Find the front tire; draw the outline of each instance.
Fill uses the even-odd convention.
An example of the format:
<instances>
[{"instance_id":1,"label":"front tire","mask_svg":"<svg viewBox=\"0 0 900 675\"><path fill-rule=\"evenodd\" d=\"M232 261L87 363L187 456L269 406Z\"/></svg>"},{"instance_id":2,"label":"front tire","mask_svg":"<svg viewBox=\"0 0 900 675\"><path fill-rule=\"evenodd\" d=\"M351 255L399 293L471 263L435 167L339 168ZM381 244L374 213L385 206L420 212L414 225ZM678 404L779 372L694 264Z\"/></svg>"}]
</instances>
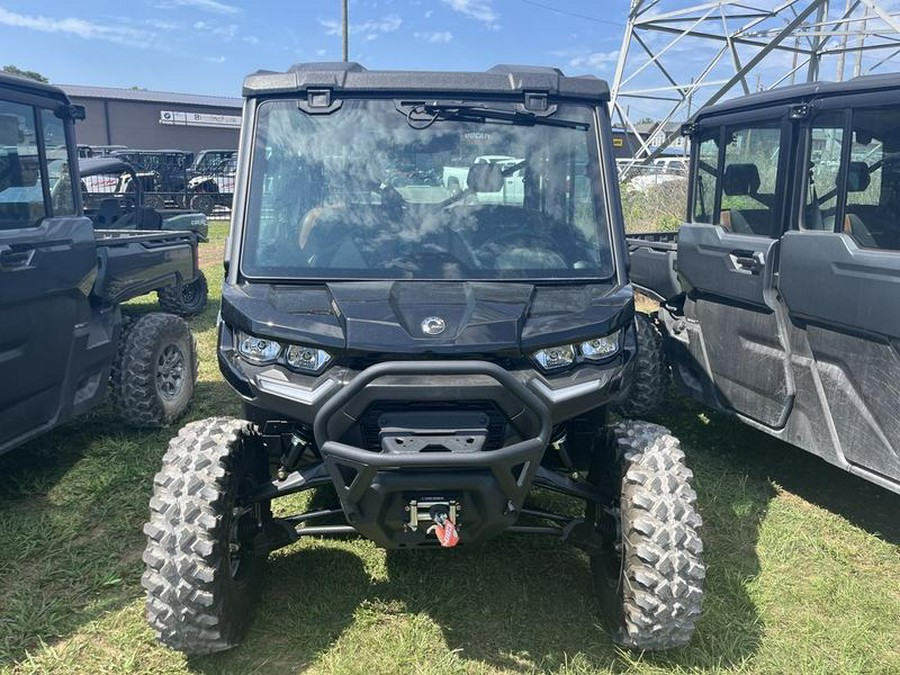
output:
<instances>
[{"instance_id":1,"label":"front tire","mask_svg":"<svg viewBox=\"0 0 900 675\"><path fill-rule=\"evenodd\" d=\"M239 498L264 480L268 467L264 457L253 454L246 441L251 430L247 421L219 417L190 423L171 441L160 472L155 476L150 521L143 527L148 541L143 557L147 567L141 582L147 592L146 609L148 621L161 644L189 655L200 655L226 650L236 645L246 631L253 608L260 594L265 557L259 543L270 512L267 504L240 505Z\"/></svg>"},{"instance_id":2,"label":"front tire","mask_svg":"<svg viewBox=\"0 0 900 675\"><path fill-rule=\"evenodd\" d=\"M193 336L184 320L170 314L148 313L123 324L117 356L112 369L111 389L115 406L123 422L138 428L157 428L169 425L184 413L190 404L198 371L197 352Z\"/></svg>"},{"instance_id":3,"label":"front tire","mask_svg":"<svg viewBox=\"0 0 900 675\"><path fill-rule=\"evenodd\" d=\"M656 413L661 407L665 398L668 381L668 371L663 349L663 341L661 332L650 316L642 313L635 313L635 326L637 342L637 353L632 383L625 400L617 406L618 412L629 417L645 417Z\"/></svg>"},{"instance_id":4,"label":"front tire","mask_svg":"<svg viewBox=\"0 0 900 675\"><path fill-rule=\"evenodd\" d=\"M166 311L186 318L198 315L205 309L208 299L208 283L203 272L199 271L196 279L192 282L182 284L180 290L176 287L169 287L158 289L157 294L161 308Z\"/></svg>"},{"instance_id":5,"label":"front tire","mask_svg":"<svg viewBox=\"0 0 900 675\"><path fill-rule=\"evenodd\" d=\"M590 558L596 589L601 600L613 640L622 646L642 650L662 650L683 646L689 642L700 614L705 568L701 560L702 544L699 533L702 521L695 507L696 495L691 486L692 473L685 464L679 441L663 427L645 422L627 421L614 426L610 456L604 466L593 466L589 480L605 489L610 498L607 504L589 504L587 513L603 536L604 552Z\"/></svg>"}]
</instances>

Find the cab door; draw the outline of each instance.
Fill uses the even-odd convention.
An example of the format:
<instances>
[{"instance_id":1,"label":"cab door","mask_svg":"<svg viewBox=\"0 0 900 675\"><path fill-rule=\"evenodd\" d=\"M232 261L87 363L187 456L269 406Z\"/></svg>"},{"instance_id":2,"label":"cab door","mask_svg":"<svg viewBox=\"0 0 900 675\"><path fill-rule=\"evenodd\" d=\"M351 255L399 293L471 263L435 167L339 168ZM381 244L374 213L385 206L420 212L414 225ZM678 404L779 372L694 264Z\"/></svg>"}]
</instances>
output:
<instances>
[{"instance_id":1,"label":"cab door","mask_svg":"<svg viewBox=\"0 0 900 675\"><path fill-rule=\"evenodd\" d=\"M804 180L803 208L795 211L792 230L783 237L779 286L792 323L804 338L804 350L814 358L817 385L798 387L798 405L806 409L819 408L827 421L829 441L807 449L878 483L900 485L900 226L900 131L896 112L900 97L897 91L828 99L816 102L804 145L809 171Z\"/></svg>"},{"instance_id":2,"label":"cab door","mask_svg":"<svg viewBox=\"0 0 900 675\"><path fill-rule=\"evenodd\" d=\"M73 180L67 171L72 162L66 147L70 133L52 109L8 98L0 101L0 453L57 423L61 410L72 405L71 396L77 383L69 381L70 361L78 327L85 322L90 310L87 300L96 267L96 252L90 220L77 217Z\"/></svg>"},{"instance_id":3,"label":"cab door","mask_svg":"<svg viewBox=\"0 0 900 675\"><path fill-rule=\"evenodd\" d=\"M703 121L693 139L695 159L691 177L691 222L684 224L679 231L677 254L678 271L686 294L684 313L692 359L703 382L705 401L735 411L771 429L783 426L792 404L793 384L788 367L784 326L774 290L785 196L785 176L788 171L793 131L781 110L764 110L748 115Z\"/></svg>"}]
</instances>

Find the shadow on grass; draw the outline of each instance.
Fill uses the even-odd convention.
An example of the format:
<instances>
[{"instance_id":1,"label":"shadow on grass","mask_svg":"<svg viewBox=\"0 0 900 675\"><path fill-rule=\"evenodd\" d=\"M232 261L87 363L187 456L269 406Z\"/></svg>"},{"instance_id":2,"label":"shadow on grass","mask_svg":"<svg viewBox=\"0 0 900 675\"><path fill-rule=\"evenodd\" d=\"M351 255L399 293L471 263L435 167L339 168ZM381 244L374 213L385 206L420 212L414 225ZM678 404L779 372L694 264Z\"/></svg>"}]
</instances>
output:
<instances>
[{"instance_id":1,"label":"shadow on grass","mask_svg":"<svg viewBox=\"0 0 900 675\"><path fill-rule=\"evenodd\" d=\"M0 460L0 656L0 667L18 661L41 642L52 643L109 611L118 610L139 595L140 553L143 547L142 523L145 519L151 481L172 430L153 432L119 431L120 423L107 407L69 423L3 456Z\"/></svg>"},{"instance_id":2,"label":"shadow on grass","mask_svg":"<svg viewBox=\"0 0 900 675\"><path fill-rule=\"evenodd\" d=\"M53 644L93 620L120 609L144 594L140 586L144 540L143 529L154 478L169 440L186 421L211 415L239 413L239 406L223 382L198 382L194 407L174 426L156 431L127 430L108 404L0 457L0 668L20 660L41 643Z\"/></svg>"}]
</instances>

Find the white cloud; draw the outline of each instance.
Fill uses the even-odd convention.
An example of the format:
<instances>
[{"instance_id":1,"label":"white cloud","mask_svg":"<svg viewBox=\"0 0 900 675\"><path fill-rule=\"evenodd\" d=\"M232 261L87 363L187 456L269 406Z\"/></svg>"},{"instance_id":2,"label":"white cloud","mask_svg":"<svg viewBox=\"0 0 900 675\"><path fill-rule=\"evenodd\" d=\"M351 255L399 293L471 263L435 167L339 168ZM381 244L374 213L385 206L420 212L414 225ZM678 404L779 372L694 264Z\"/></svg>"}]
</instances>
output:
<instances>
[{"instance_id":1,"label":"white cloud","mask_svg":"<svg viewBox=\"0 0 900 675\"><path fill-rule=\"evenodd\" d=\"M349 29L350 34L365 34L368 39L374 39L367 36L374 34L392 32L399 29L403 22L399 16L395 15L390 15L377 20L363 22L355 24L351 22ZM319 19L319 23L326 29L326 35L334 36L338 36L342 34L342 25L340 21Z\"/></svg>"},{"instance_id":2,"label":"white cloud","mask_svg":"<svg viewBox=\"0 0 900 675\"><path fill-rule=\"evenodd\" d=\"M177 7L186 7L198 9L208 12L233 15L241 12L241 8L224 3L217 0L161 0L156 7L167 9Z\"/></svg>"},{"instance_id":3,"label":"white cloud","mask_svg":"<svg viewBox=\"0 0 900 675\"><path fill-rule=\"evenodd\" d=\"M155 19L147 19L142 22L146 26L160 30L167 31L183 30L186 26L181 23Z\"/></svg>"},{"instance_id":4,"label":"white cloud","mask_svg":"<svg viewBox=\"0 0 900 675\"><path fill-rule=\"evenodd\" d=\"M449 5L451 9L469 18L477 20L494 29L496 23L499 18L499 14L492 8L492 0L442 0L445 4Z\"/></svg>"},{"instance_id":5,"label":"white cloud","mask_svg":"<svg viewBox=\"0 0 900 675\"><path fill-rule=\"evenodd\" d=\"M224 63L226 61L226 57L220 55L218 56L206 56L205 59L208 62L218 64Z\"/></svg>"},{"instance_id":6,"label":"white cloud","mask_svg":"<svg viewBox=\"0 0 900 675\"><path fill-rule=\"evenodd\" d=\"M443 43L449 43L453 38L453 34L448 31L440 31L436 32L415 32L414 37L419 40L434 44Z\"/></svg>"},{"instance_id":7,"label":"white cloud","mask_svg":"<svg viewBox=\"0 0 900 675\"><path fill-rule=\"evenodd\" d=\"M214 36L223 38L227 40L234 38L238 30L238 26L235 24L223 25L216 25L201 21L196 21L193 25L193 29L199 31L203 31Z\"/></svg>"},{"instance_id":8,"label":"white cloud","mask_svg":"<svg viewBox=\"0 0 900 675\"><path fill-rule=\"evenodd\" d=\"M150 41L155 36L152 32L121 25L106 25L78 18L65 18L59 19L36 15L28 15L12 12L0 7L0 24L14 27L23 28L49 33L59 33L73 35L89 40L96 39L142 47L150 46Z\"/></svg>"},{"instance_id":9,"label":"white cloud","mask_svg":"<svg viewBox=\"0 0 900 675\"><path fill-rule=\"evenodd\" d=\"M242 38L244 42L249 43L247 44L255 45L259 44L260 40L258 37L251 35Z\"/></svg>"},{"instance_id":10,"label":"white cloud","mask_svg":"<svg viewBox=\"0 0 900 675\"><path fill-rule=\"evenodd\" d=\"M569 66L576 67L587 68L593 70L603 70L611 65L616 63L619 57L619 50L607 52L591 52L576 56L570 59Z\"/></svg>"}]
</instances>

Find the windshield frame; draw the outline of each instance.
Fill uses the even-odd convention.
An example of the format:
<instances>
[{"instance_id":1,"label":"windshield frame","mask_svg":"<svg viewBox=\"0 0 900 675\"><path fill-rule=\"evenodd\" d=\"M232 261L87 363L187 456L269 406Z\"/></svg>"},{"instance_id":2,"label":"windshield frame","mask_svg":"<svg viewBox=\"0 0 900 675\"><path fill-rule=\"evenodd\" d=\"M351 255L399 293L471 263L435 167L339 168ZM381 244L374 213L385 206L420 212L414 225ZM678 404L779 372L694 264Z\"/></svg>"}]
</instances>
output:
<instances>
[{"instance_id":1,"label":"windshield frame","mask_svg":"<svg viewBox=\"0 0 900 675\"><path fill-rule=\"evenodd\" d=\"M609 183L607 164L612 161L608 126L605 102L575 97L550 97L548 111L536 114L536 122L508 125L526 127L543 126L543 121L552 119L559 106L583 108L590 128L583 129L562 117L559 123L545 126L574 129L586 134L587 176L594 212L597 246L607 250L600 252L598 274L558 276L556 270L547 276L467 276L453 278L434 276L411 277L384 275L341 275L338 269L319 268L322 274L302 274L303 268L296 268L297 274L287 275L260 274L243 269L248 253L249 220L254 217L259 218L259 196L252 193L258 182L267 178L256 168L257 154L260 150L260 108L274 102L288 102L297 106L297 114L310 114L303 95L288 93L248 97L244 113L244 133L237 159L239 177L236 183L234 239L226 255L226 267L237 257L237 264L228 279L283 285L323 285L328 283L357 282L500 283L522 283L553 286L582 286L596 284L622 284L621 244L615 224L619 222L619 204ZM442 92L436 96L364 91L354 91L332 98L328 111L315 113L311 116L327 116L341 110L345 101L382 101L395 104L419 101L433 103L438 106L462 104L477 114L477 107L468 107L473 104L493 110L505 106L523 110L525 119L532 119L531 112L523 109L521 97L470 92L451 94ZM507 124L499 119L488 118L486 124ZM441 117L437 123L460 121ZM254 201L258 209L253 213Z\"/></svg>"}]
</instances>

